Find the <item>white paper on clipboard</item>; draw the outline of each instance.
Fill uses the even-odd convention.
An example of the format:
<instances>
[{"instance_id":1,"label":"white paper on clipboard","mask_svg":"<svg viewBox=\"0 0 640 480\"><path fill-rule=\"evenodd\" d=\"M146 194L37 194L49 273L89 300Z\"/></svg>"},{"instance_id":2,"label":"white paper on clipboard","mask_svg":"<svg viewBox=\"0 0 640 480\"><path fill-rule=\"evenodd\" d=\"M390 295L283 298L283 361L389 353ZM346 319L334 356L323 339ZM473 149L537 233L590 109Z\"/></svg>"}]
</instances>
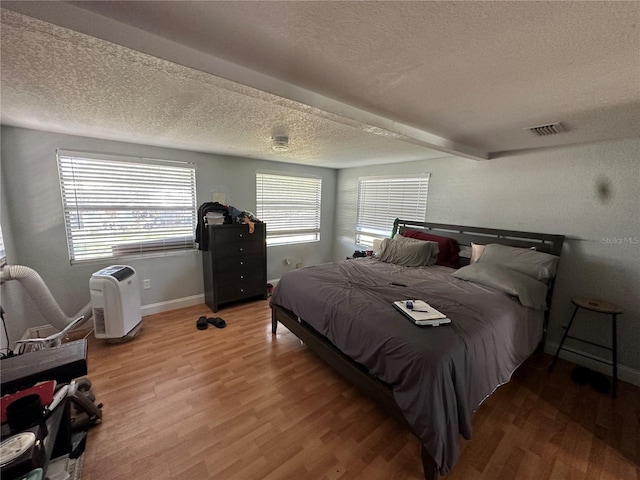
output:
<instances>
[{"instance_id":1,"label":"white paper on clipboard","mask_svg":"<svg viewBox=\"0 0 640 480\"><path fill-rule=\"evenodd\" d=\"M410 320L417 325L423 326L427 325L432 326L437 326L441 324L451 323L451 320L445 315L429 305L429 304L421 300L411 300L413 306L412 310L406 307L406 300L393 302L394 307L401 311Z\"/></svg>"}]
</instances>

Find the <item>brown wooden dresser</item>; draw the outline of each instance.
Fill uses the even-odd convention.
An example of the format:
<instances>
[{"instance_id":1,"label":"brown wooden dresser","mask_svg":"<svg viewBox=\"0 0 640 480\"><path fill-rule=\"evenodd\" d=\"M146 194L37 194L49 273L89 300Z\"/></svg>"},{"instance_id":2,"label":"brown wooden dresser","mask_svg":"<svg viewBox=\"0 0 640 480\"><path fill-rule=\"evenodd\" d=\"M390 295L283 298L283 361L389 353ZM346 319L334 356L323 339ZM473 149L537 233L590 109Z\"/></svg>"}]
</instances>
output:
<instances>
[{"instance_id":1,"label":"brown wooden dresser","mask_svg":"<svg viewBox=\"0 0 640 480\"><path fill-rule=\"evenodd\" d=\"M213 225L208 227L208 250L203 251L203 267L205 294L205 302L211 308L213 312L217 312L221 304L256 297L267 298L266 259L266 225L262 223L256 223L254 232L250 234L248 225L242 224L220 225Z\"/></svg>"}]
</instances>

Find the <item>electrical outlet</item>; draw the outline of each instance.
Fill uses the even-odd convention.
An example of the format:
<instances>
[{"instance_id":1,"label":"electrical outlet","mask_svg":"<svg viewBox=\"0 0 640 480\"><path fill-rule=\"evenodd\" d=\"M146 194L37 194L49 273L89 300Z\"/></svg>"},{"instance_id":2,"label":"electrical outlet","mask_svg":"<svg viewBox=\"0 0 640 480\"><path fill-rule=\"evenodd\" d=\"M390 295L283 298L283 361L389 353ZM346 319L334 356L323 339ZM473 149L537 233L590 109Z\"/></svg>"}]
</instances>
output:
<instances>
[{"instance_id":1,"label":"electrical outlet","mask_svg":"<svg viewBox=\"0 0 640 480\"><path fill-rule=\"evenodd\" d=\"M149 279L144 279L143 282L143 288L146 289L151 289L151 280Z\"/></svg>"}]
</instances>

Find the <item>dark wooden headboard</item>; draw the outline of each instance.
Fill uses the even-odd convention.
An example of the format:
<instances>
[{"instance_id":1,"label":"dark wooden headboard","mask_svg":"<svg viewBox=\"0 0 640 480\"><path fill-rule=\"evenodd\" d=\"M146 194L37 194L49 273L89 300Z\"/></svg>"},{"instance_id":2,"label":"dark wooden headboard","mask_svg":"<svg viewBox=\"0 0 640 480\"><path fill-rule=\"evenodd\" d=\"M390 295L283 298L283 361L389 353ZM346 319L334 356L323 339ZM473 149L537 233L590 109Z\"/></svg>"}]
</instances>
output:
<instances>
[{"instance_id":1,"label":"dark wooden headboard","mask_svg":"<svg viewBox=\"0 0 640 480\"><path fill-rule=\"evenodd\" d=\"M527 248L534 247L539 251L560 256L564 239L564 235L558 235L486 228L411 221L396 219L394 223L393 234L400 233L407 229L423 231L454 239L460 247L470 247L472 242L485 245L491 243L495 243L517 247ZM468 263L468 256L465 256L465 248L461 248L461 259L463 264Z\"/></svg>"}]
</instances>

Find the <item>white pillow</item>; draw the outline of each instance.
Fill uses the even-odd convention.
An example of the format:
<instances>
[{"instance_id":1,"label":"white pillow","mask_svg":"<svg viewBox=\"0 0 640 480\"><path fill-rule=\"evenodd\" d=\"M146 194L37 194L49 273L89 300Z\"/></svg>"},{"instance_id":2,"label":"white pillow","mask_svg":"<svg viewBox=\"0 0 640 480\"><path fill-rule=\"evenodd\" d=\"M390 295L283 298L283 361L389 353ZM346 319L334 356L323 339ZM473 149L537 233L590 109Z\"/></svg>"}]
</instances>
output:
<instances>
[{"instance_id":1,"label":"white pillow","mask_svg":"<svg viewBox=\"0 0 640 480\"><path fill-rule=\"evenodd\" d=\"M452 274L454 277L487 286L495 288L508 294L517 297L523 306L535 309L542 310L546 309L546 300L547 286L543 283L525 274L500 265L479 262L475 264L463 267Z\"/></svg>"},{"instance_id":2,"label":"white pillow","mask_svg":"<svg viewBox=\"0 0 640 480\"><path fill-rule=\"evenodd\" d=\"M520 248L497 244L490 244L485 246L484 251L476 263L489 263L503 266L527 275L537 280L547 281L555 276L559 259L557 256L527 248Z\"/></svg>"},{"instance_id":3,"label":"white pillow","mask_svg":"<svg viewBox=\"0 0 640 480\"><path fill-rule=\"evenodd\" d=\"M470 264L473 264L477 262L484 251L486 245L478 244L471 242L471 249ZM530 250L536 250L535 247L531 247L527 249ZM508 247L511 248L513 247Z\"/></svg>"},{"instance_id":4,"label":"white pillow","mask_svg":"<svg viewBox=\"0 0 640 480\"><path fill-rule=\"evenodd\" d=\"M485 245L478 244L471 242L471 249L470 264L472 264L476 263L484 251Z\"/></svg>"},{"instance_id":5,"label":"white pillow","mask_svg":"<svg viewBox=\"0 0 640 480\"><path fill-rule=\"evenodd\" d=\"M376 256L379 254L383 240L384 239L380 239L376 238L374 239L373 240L373 244L372 248L375 253L376 251Z\"/></svg>"}]
</instances>

